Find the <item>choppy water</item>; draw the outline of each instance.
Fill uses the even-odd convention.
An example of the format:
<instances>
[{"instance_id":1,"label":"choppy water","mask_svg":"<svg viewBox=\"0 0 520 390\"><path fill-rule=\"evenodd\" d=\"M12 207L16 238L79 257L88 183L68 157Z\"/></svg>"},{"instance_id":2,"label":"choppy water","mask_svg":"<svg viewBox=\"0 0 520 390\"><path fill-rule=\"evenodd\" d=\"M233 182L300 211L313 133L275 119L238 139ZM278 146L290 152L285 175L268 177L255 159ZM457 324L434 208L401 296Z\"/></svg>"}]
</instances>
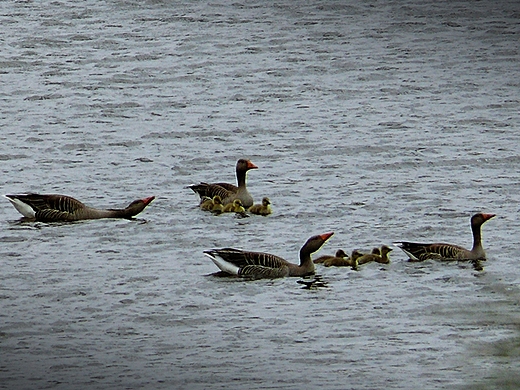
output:
<instances>
[{"instance_id":1,"label":"choppy water","mask_svg":"<svg viewBox=\"0 0 520 390\"><path fill-rule=\"evenodd\" d=\"M89 2L4 1L0 3L1 42L0 65L0 153L3 193L36 192L69 194L98 207L121 207L137 198L153 195L158 199L134 221L101 220L67 224L20 223L15 209L6 201L0 202L0 389L175 388L183 389L232 388L329 389L518 388L520 363L518 239L520 198L519 65L520 4L515 1L410 1L368 2L344 1L210 2L119 1ZM357 271L318 267L329 288L307 291L294 279L246 282L206 276L217 269L202 253L204 249L226 246L269 251L297 262L297 251L309 236L332 230L336 233L319 254L363 249L397 240L440 240L471 246L469 218L476 210L498 214L483 228L488 260L482 273L465 264L411 263L396 248L389 266L370 264ZM247 156L260 168L249 173L249 188L257 201L267 194L273 202L274 215L243 219L205 214L197 209L197 199L186 186L202 180L234 181L235 160Z\"/></svg>"}]
</instances>

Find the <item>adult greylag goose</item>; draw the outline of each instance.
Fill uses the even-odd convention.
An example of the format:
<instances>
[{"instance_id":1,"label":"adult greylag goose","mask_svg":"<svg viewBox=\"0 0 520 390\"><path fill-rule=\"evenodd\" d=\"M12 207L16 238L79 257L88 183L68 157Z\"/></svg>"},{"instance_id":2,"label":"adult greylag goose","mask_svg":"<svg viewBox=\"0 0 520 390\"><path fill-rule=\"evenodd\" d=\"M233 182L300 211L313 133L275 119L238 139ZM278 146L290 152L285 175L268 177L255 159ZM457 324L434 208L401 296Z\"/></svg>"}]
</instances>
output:
<instances>
[{"instance_id":1,"label":"adult greylag goose","mask_svg":"<svg viewBox=\"0 0 520 390\"><path fill-rule=\"evenodd\" d=\"M224 205L232 202L236 199L240 199L244 207L248 208L253 205L253 198L249 193L246 186L246 179L247 171L251 169L257 169L258 167L249 160L245 159L239 159L236 164L236 170L237 186L227 183L215 183L209 184L204 182L194 185L188 186L201 197L206 196L212 198L216 195L220 196Z\"/></svg>"},{"instance_id":2,"label":"adult greylag goose","mask_svg":"<svg viewBox=\"0 0 520 390\"><path fill-rule=\"evenodd\" d=\"M44 195L32 193L28 194L4 195L24 217L38 221L47 222L74 221L91 219L110 218L123 218L130 219L144 210L147 205L156 198L153 196L133 201L130 205L123 209L99 209L87 206L78 200L69 196L64 195L52 194Z\"/></svg>"},{"instance_id":3,"label":"adult greylag goose","mask_svg":"<svg viewBox=\"0 0 520 390\"><path fill-rule=\"evenodd\" d=\"M250 207L248 210L250 213L263 216L266 216L272 213L271 204L270 200L268 197L264 197L261 204L256 204Z\"/></svg>"},{"instance_id":4,"label":"adult greylag goose","mask_svg":"<svg viewBox=\"0 0 520 390\"><path fill-rule=\"evenodd\" d=\"M204 254L208 256L216 264L219 269L228 274L257 279L262 278L278 278L290 276L301 277L315 274L315 269L314 264L311 258L311 254L317 252L322 246L334 233L330 232L309 238L300 250L299 254L300 260L300 265L291 263L280 257L269 253L245 251L237 249L231 248L216 249L204 251Z\"/></svg>"},{"instance_id":5,"label":"adult greylag goose","mask_svg":"<svg viewBox=\"0 0 520 390\"><path fill-rule=\"evenodd\" d=\"M390 264L389 254L393 249L385 245L384 245L380 248L374 248L371 253L360 256L358 259L359 266L370 262L375 262L383 264Z\"/></svg>"},{"instance_id":6,"label":"adult greylag goose","mask_svg":"<svg viewBox=\"0 0 520 390\"><path fill-rule=\"evenodd\" d=\"M422 261L430 259L439 260L473 260L471 261L486 260L486 255L482 243L482 239L481 228L484 223L495 216L495 214L491 214L477 213L471 217L471 228L473 236L473 246L471 250L466 249L458 245L442 243L418 243L401 241L393 243L402 249L408 256L410 261Z\"/></svg>"},{"instance_id":7,"label":"adult greylag goose","mask_svg":"<svg viewBox=\"0 0 520 390\"><path fill-rule=\"evenodd\" d=\"M313 260L314 263L317 264L323 263L325 261L329 259L335 259L333 258L343 259L349 256L341 249L338 249L335 254L336 255L323 255Z\"/></svg>"}]
</instances>

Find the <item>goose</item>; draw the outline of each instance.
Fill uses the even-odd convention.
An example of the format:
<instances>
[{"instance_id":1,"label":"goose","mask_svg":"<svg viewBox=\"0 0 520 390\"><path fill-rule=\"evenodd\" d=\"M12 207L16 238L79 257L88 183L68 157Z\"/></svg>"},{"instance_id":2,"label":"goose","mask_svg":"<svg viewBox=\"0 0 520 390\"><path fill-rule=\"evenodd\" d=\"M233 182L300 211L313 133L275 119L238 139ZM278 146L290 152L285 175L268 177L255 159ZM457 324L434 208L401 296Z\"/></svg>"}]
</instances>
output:
<instances>
[{"instance_id":1,"label":"goose","mask_svg":"<svg viewBox=\"0 0 520 390\"><path fill-rule=\"evenodd\" d=\"M213 249L202 252L207 256L215 263L220 270L231 275L236 275L255 279L264 278L278 278L290 276L295 277L299 277L311 275L315 274L315 268L310 255L317 252L323 245L334 233L330 232L310 237L300 250L299 254L300 260L300 265L291 263L280 257L269 253L245 251L232 248Z\"/></svg>"},{"instance_id":2,"label":"goose","mask_svg":"<svg viewBox=\"0 0 520 390\"><path fill-rule=\"evenodd\" d=\"M264 197L261 204L256 204L250 207L248 210L250 213L263 216L266 216L272 213L271 204L270 200L268 197Z\"/></svg>"},{"instance_id":3,"label":"goose","mask_svg":"<svg viewBox=\"0 0 520 390\"><path fill-rule=\"evenodd\" d=\"M249 160L245 159L239 159L236 164L236 177L238 186L227 183L214 183L210 184L203 182L188 187L191 189L201 197L205 196L213 198L216 194L220 196L224 205L230 203L235 199L240 199L244 207L249 209L253 204L253 198L249 193L246 186L246 179L247 171L251 169L257 169L258 167Z\"/></svg>"},{"instance_id":4,"label":"goose","mask_svg":"<svg viewBox=\"0 0 520 390\"><path fill-rule=\"evenodd\" d=\"M22 215L27 218L38 221L47 222L72 221L107 218L123 218L130 219L144 210L144 208L154 200L154 196L136 200L124 209L99 209L87 206L78 200L70 196L55 194L48 194L44 195L40 194L31 193L27 194L4 195Z\"/></svg>"},{"instance_id":5,"label":"goose","mask_svg":"<svg viewBox=\"0 0 520 390\"><path fill-rule=\"evenodd\" d=\"M430 259L439 260L470 260L475 261L482 260L486 260L486 255L482 243L481 226L487 221L496 216L493 214L477 213L471 217L470 223L473 236L473 248L469 250L457 245L444 243L419 243L400 241L393 244L402 249L407 255L410 261L422 261Z\"/></svg>"}]
</instances>

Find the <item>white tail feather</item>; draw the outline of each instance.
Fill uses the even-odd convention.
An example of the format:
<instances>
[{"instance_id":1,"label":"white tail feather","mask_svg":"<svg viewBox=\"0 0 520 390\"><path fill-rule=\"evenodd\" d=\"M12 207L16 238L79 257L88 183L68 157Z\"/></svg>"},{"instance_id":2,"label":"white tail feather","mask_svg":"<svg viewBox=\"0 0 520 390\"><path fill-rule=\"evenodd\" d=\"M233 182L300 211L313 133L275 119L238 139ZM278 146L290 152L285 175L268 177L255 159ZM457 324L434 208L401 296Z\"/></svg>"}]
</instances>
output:
<instances>
[{"instance_id":1,"label":"white tail feather","mask_svg":"<svg viewBox=\"0 0 520 390\"><path fill-rule=\"evenodd\" d=\"M30 205L27 204L23 202L16 198L11 198L4 195L12 204L19 213L28 218L34 218L35 216L35 212Z\"/></svg>"},{"instance_id":2,"label":"white tail feather","mask_svg":"<svg viewBox=\"0 0 520 390\"><path fill-rule=\"evenodd\" d=\"M219 269L230 274L234 275L238 275L239 271L239 267L231 263L226 261L220 257L218 255L214 256L208 253L204 254L209 257L215 264Z\"/></svg>"},{"instance_id":3,"label":"white tail feather","mask_svg":"<svg viewBox=\"0 0 520 390\"><path fill-rule=\"evenodd\" d=\"M404 244L401 242L394 242L393 245L401 249L411 260L416 261L420 261L414 254L404 249Z\"/></svg>"}]
</instances>

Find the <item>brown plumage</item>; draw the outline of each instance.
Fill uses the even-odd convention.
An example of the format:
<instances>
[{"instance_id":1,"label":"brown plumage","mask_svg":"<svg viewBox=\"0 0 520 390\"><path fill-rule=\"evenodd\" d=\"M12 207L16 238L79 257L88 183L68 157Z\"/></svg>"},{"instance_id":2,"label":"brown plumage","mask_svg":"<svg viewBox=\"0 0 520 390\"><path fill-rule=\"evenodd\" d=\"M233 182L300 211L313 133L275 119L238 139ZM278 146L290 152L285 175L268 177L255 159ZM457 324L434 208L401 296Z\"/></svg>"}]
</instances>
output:
<instances>
[{"instance_id":1,"label":"brown plumage","mask_svg":"<svg viewBox=\"0 0 520 390\"><path fill-rule=\"evenodd\" d=\"M333 234L332 232L310 237L300 250L300 265L291 263L280 257L269 253L245 251L237 249L231 248L216 249L204 251L204 254L211 258L212 260L222 271L231 275L235 275L257 279L260 278L277 278L289 276L306 276L315 274L315 268L311 258L311 254L319 250L322 246Z\"/></svg>"},{"instance_id":2,"label":"brown plumage","mask_svg":"<svg viewBox=\"0 0 520 390\"><path fill-rule=\"evenodd\" d=\"M111 218L124 218L129 219L142 212L147 205L156 198L154 196L133 201L130 205L123 209L99 209L87 206L78 200L69 196L56 194L45 195L32 193L28 194L4 195L24 217L44 222L74 221L90 219Z\"/></svg>"},{"instance_id":3,"label":"brown plumage","mask_svg":"<svg viewBox=\"0 0 520 390\"><path fill-rule=\"evenodd\" d=\"M220 196L224 205L231 203L236 199L240 199L244 207L247 208L253 205L253 198L249 193L246 186L246 181L247 171L251 169L255 169L259 168L249 160L243 159L238 159L236 166L236 170L237 186L229 183L208 183L202 182L198 184L189 186L194 192L198 194L201 198L205 196L212 198L216 195Z\"/></svg>"},{"instance_id":4,"label":"brown plumage","mask_svg":"<svg viewBox=\"0 0 520 390\"><path fill-rule=\"evenodd\" d=\"M469 250L457 245L442 243L417 243L400 241L394 244L402 249L408 256L411 261L422 261L430 259L441 260L470 260L474 261L487 259L482 243L481 226L487 221L495 216L495 214L491 214L477 213L471 217L471 226L473 237L473 245L471 250Z\"/></svg>"}]
</instances>

